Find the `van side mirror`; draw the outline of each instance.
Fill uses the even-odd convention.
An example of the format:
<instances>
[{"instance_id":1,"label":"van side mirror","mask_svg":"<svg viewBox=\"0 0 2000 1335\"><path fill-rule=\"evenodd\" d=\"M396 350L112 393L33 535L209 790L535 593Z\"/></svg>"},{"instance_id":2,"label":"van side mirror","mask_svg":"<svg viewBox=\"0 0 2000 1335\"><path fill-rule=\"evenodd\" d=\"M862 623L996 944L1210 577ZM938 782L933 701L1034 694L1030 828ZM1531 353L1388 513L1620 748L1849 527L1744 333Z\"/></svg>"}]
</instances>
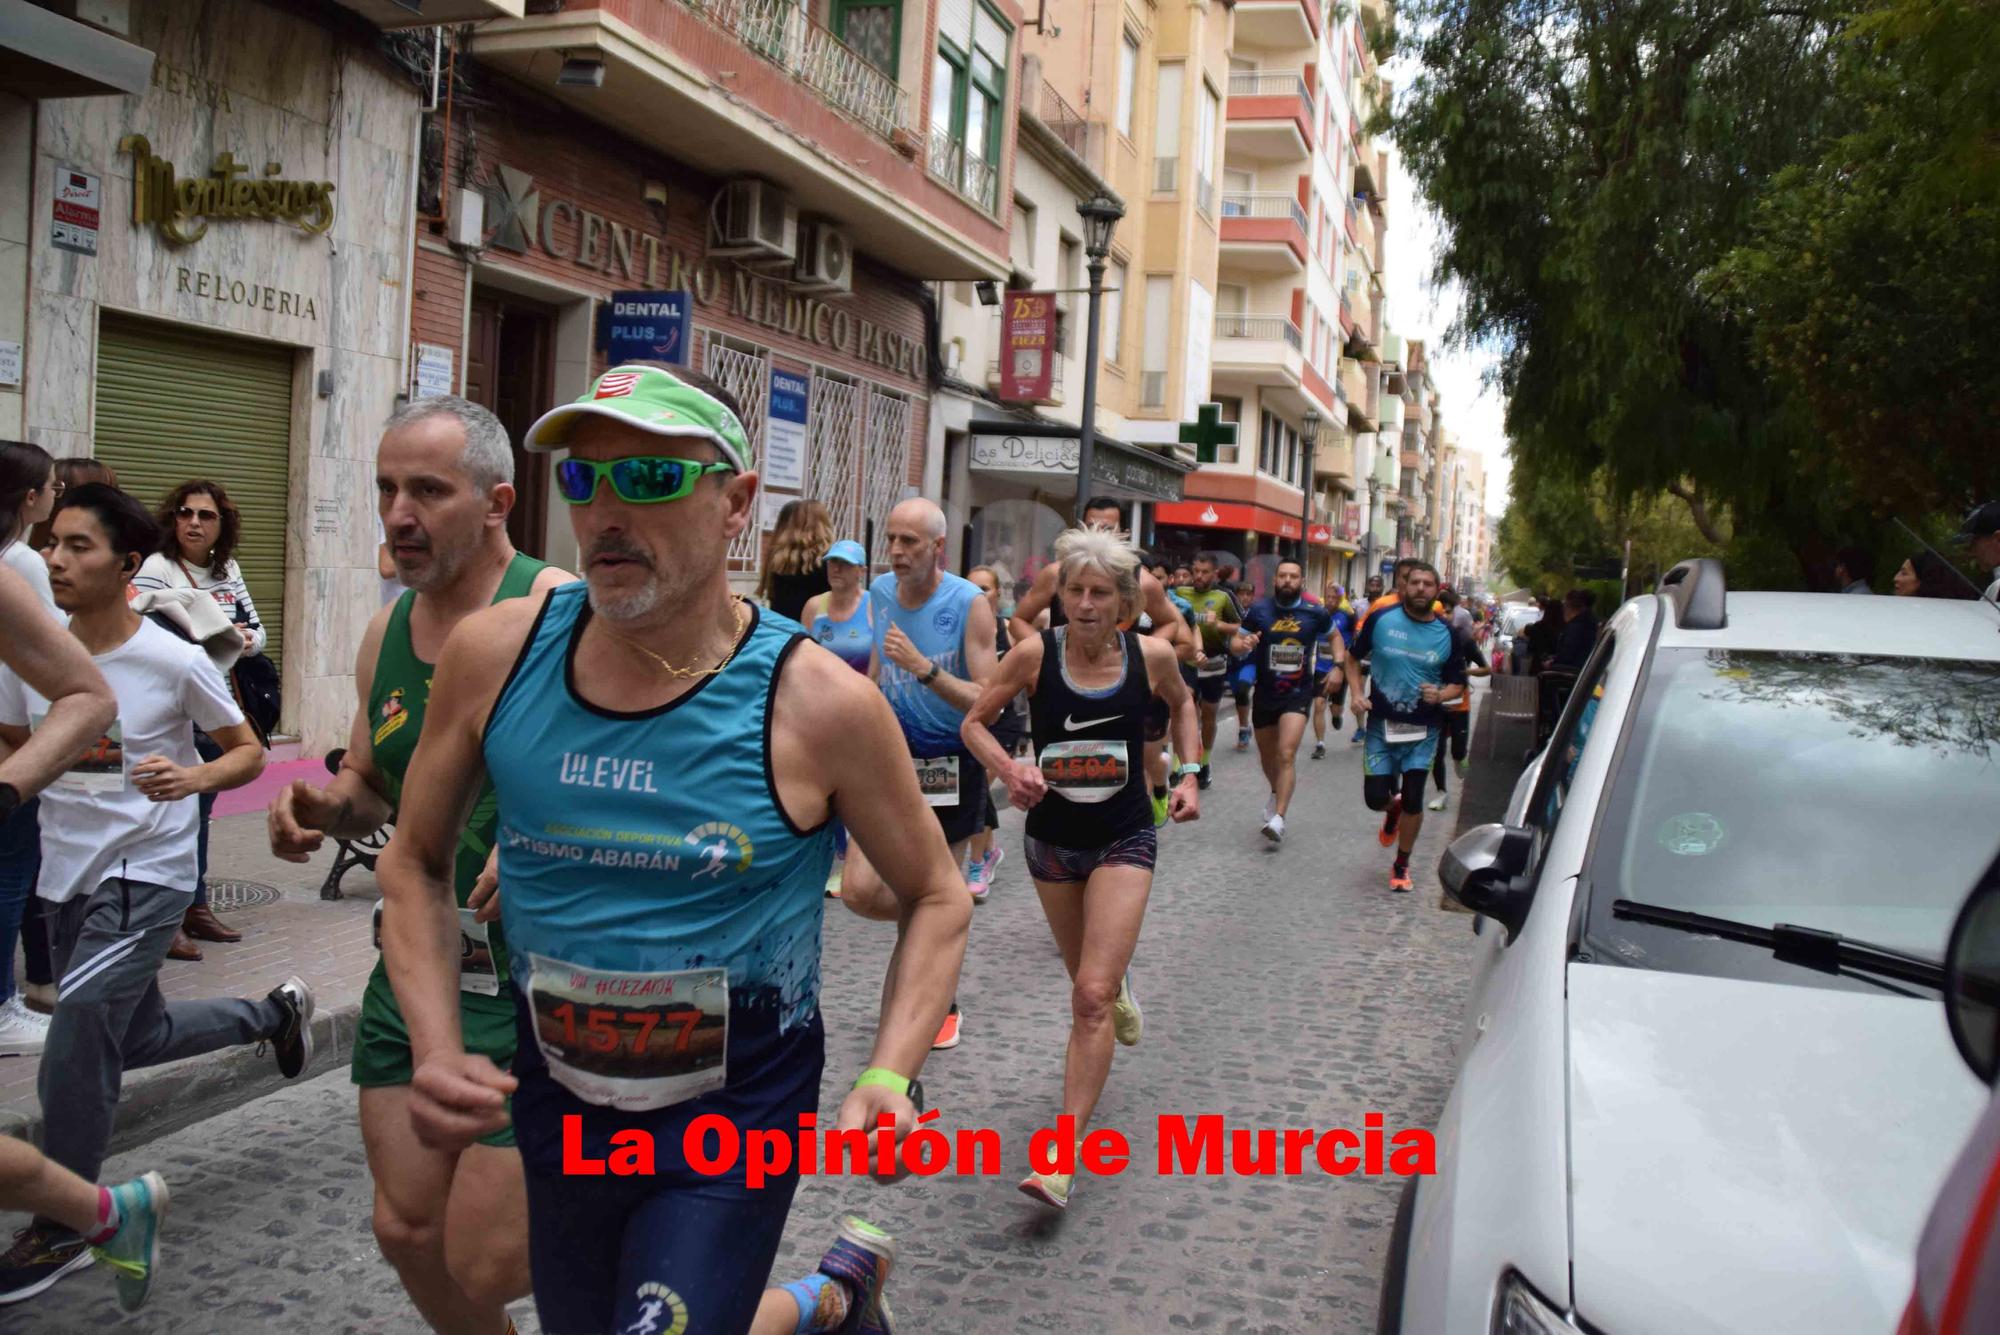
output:
<instances>
[{"instance_id":1,"label":"van side mirror","mask_svg":"<svg viewBox=\"0 0 2000 1335\"><path fill-rule=\"evenodd\" d=\"M1534 837L1529 829L1495 823L1477 826L1458 837L1445 851L1439 868L1445 892L1468 910L1493 918L1504 927L1509 945L1527 916L1533 895L1526 880Z\"/></svg>"}]
</instances>

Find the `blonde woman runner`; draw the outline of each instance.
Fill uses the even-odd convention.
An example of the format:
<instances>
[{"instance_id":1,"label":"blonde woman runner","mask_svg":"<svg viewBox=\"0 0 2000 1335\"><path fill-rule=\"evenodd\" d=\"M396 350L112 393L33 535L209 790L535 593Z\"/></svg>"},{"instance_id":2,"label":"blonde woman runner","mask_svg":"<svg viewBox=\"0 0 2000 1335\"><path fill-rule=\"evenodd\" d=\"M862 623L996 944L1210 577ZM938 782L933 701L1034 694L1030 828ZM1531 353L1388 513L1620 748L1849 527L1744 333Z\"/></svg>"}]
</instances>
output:
<instances>
[{"instance_id":1,"label":"blonde woman runner","mask_svg":"<svg viewBox=\"0 0 2000 1335\"><path fill-rule=\"evenodd\" d=\"M1142 1016L1127 975L1153 879L1157 840L1144 768L1146 714L1155 696L1168 706L1178 755L1199 754L1199 719L1171 643L1119 628L1136 614L1141 597L1137 551L1113 531L1079 528L1062 534L1055 547L1065 624L1015 644L966 716L962 731L966 746L986 769L1006 782L1013 805L1027 811L1025 859L1072 982L1072 1019L1061 1108L1081 1138L1109 1075L1113 1040L1131 1047L1141 1038ZM1021 691L1028 692L1034 764L1015 760L989 729L1002 710ZM1023 1192L1057 1209L1067 1208L1073 1174L1034 1172L1020 1184ZM1196 763L1181 764L1169 807L1173 821L1191 821L1200 815Z\"/></svg>"}]
</instances>

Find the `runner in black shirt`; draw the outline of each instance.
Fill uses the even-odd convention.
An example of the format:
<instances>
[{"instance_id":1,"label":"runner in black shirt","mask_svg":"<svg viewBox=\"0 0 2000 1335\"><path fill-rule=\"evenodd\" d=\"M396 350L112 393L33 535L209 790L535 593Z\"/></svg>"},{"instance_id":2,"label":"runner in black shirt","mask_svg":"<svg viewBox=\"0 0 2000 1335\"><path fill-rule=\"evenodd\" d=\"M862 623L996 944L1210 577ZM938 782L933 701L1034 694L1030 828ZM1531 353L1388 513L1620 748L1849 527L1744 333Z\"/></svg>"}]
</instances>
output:
<instances>
[{"instance_id":1,"label":"runner in black shirt","mask_svg":"<svg viewBox=\"0 0 2000 1335\"><path fill-rule=\"evenodd\" d=\"M1108 1078L1114 1038L1129 1046L1139 1042L1142 1018L1127 973L1149 894L1157 845L1144 774L1145 714L1156 694L1169 704L1177 751L1185 758L1199 752L1197 716L1171 647L1160 639L1118 629L1135 611L1139 593L1137 553L1113 533L1080 529L1064 533L1055 546L1066 623L1015 645L967 714L961 731L965 745L988 771L1006 782L1014 806L1028 811L1025 858L1072 982L1072 1022L1061 1112L1073 1117L1080 1137ZM994 737L989 727L1009 700L1028 689L1035 764L1016 761ZM1197 765L1183 762L1171 800L1173 820L1193 820L1199 815ZM1072 1175L1034 1173L1021 1190L1057 1208L1066 1208Z\"/></svg>"},{"instance_id":2,"label":"runner in black shirt","mask_svg":"<svg viewBox=\"0 0 2000 1335\"><path fill-rule=\"evenodd\" d=\"M1250 715L1262 765L1271 793L1264 810L1263 835L1274 843L1282 841L1286 814L1295 786L1295 761L1316 691L1315 658L1318 640L1332 631L1333 614L1327 607L1303 597L1303 567L1295 560L1282 560L1275 569L1272 596L1251 605L1230 647L1255 665L1255 703Z\"/></svg>"}]
</instances>

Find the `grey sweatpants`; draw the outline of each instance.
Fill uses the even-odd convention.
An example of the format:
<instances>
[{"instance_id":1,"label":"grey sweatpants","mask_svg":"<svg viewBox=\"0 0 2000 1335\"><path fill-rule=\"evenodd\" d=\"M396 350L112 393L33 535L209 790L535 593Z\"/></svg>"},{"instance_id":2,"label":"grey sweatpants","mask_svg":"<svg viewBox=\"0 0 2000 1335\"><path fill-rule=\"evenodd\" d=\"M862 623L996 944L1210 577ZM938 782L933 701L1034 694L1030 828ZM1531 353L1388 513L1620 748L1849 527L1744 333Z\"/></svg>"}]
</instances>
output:
<instances>
[{"instance_id":1,"label":"grey sweatpants","mask_svg":"<svg viewBox=\"0 0 2000 1335\"><path fill-rule=\"evenodd\" d=\"M274 1000L223 999L165 1002L155 979L194 893L112 877L94 891L51 907L55 973L61 983L38 1074L38 1091L44 1114L44 1148L49 1157L88 1180L96 1182L108 1144L124 1071L257 1041L275 1033L285 1018Z\"/></svg>"}]
</instances>

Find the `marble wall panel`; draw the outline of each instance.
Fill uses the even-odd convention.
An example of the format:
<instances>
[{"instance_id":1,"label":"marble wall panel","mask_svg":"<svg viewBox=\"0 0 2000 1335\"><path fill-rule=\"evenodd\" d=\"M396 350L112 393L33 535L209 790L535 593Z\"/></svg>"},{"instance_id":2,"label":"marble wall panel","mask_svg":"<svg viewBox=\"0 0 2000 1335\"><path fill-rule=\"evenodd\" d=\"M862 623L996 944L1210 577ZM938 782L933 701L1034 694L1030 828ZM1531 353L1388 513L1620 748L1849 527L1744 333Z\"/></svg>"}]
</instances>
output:
<instances>
[{"instance_id":1,"label":"marble wall panel","mask_svg":"<svg viewBox=\"0 0 2000 1335\"><path fill-rule=\"evenodd\" d=\"M28 430L76 433L87 436L91 428L96 332L96 308L93 303L54 292L34 290L29 295L29 323L31 334L25 356L27 411Z\"/></svg>"}]
</instances>

